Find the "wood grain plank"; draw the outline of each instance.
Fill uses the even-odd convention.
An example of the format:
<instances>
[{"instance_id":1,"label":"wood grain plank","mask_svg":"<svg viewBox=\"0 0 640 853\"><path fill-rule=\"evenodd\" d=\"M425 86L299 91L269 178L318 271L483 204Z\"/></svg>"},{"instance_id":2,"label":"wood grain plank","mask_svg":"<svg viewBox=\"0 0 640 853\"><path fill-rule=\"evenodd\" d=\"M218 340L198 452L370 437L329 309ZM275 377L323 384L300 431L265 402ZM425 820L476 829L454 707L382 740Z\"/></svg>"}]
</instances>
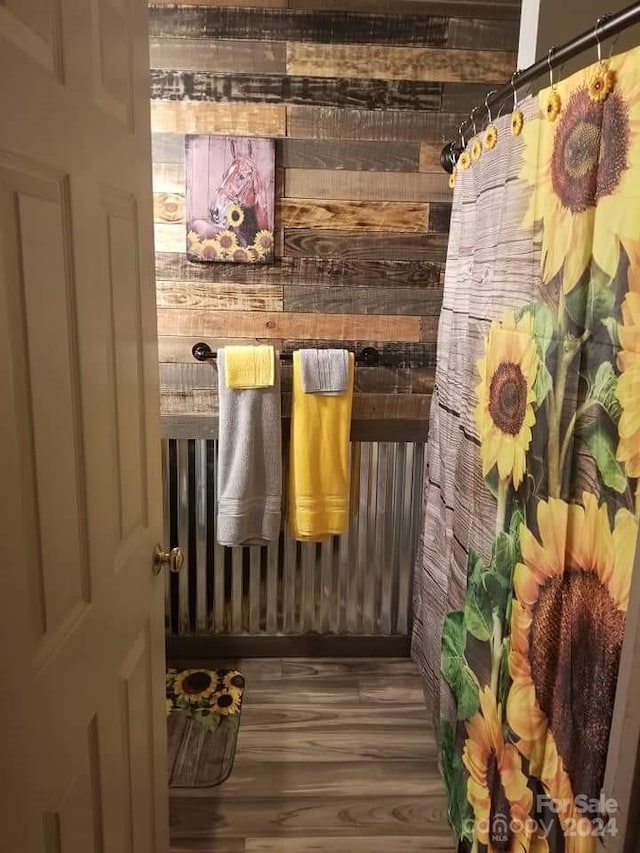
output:
<instances>
[{"instance_id":1,"label":"wood grain plank","mask_svg":"<svg viewBox=\"0 0 640 853\"><path fill-rule=\"evenodd\" d=\"M333 731L330 738L319 737L318 733L307 733L299 731L282 732L272 728L268 730L270 736L265 738L265 731L242 731L242 763L282 763L290 764L311 762L315 764L324 762L365 763L371 761L378 762L383 760L396 761L437 761L437 747L435 743L425 738L423 725L412 728L389 728L384 737L376 738L359 737L356 731ZM364 766L360 773L367 772Z\"/></svg>"},{"instance_id":2,"label":"wood grain plank","mask_svg":"<svg viewBox=\"0 0 640 853\"><path fill-rule=\"evenodd\" d=\"M374 203L362 201L285 198L278 203L283 228L292 228L301 227L345 230L349 229L390 230L409 232L425 232L429 230L429 204L378 201Z\"/></svg>"},{"instance_id":3,"label":"wood grain plank","mask_svg":"<svg viewBox=\"0 0 640 853\"><path fill-rule=\"evenodd\" d=\"M283 311L283 287L276 285L260 285L230 286L214 281L205 283L197 282L156 280L156 302L158 307L167 308L220 310L247 311ZM214 270L212 278L216 279Z\"/></svg>"},{"instance_id":4,"label":"wood grain plank","mask_svg":"<svg viewBox=\"0 0 640 853\"><path fill-rule=\"evenodd\" d=\"M453 12L457 17L519 21L521 4L512 0L496 0L492 3L485 0L393 0L394 13L415 14L417 10L422 14L449 17ZM289 0L289 9L326 9L347 10L363 12L389 12L389 0ZM222 5L229 0L198 0L197 5ZM154 0L154 4L168 4L176 0ZM270 1L263 5L276 5ZM246 5L247 0L243 0L241 5Z\"/></svg>"},{"instance_id":5,"label":"wood grain plank","mask_svg":"<svg viewBox=\"0 0 640 853\"><path fill-rule=\"evenodd\" d=\"M323 44L300 42L287 42L287 73L307 77L338 77L370 79L451 82L489 82L507 79L516 61L515 53L503 51L485 51L400 47L382 47L375 45L363 45Z\"/></svg>"},{"instance_id":6,"label":"wood grain plank","mask_svg":"<svg viewBox=\"0 0 640 853\"><path fill-rule=\"evenodd\" d=\"M442 142L452 138L461 122L469 116L462 113L436 113L395 110L379 111L350 110L325 107L312 107L291 105L286 107L288 136L303 139L331 139L350 140Z\"/></svg>"},{"instance_id":7,"label":"wood grain plank","mask_svg":"<svg viewBox=\"0 0 640 853\"><path fill-rule=\"evenodd\" d=\"M418 703L425 700L421 681L399 677L389 677L384 683L376 682L373 678L363 677L358 680L360 699L367 704L384 705L388 703L393 706L402 695L402 701Z\"/></svg>"},{"instance_id":8,"label":"wood grain plank","mask_svg":"<svg viewBox=\"0 0 640 853\"><path fill-rule=\"evenodd\" d=\"M417 171L420 157L420 148L418 143L388 143L351 141L282 139L276 142L276 160L283 168L291 168L365 171L388 171L411 172Z\"/></svg>"},{"instance_id":9,"label":"wood grain plank","mask_svg":"<svg viewBox=\"0 0 640 853\"><path fill-rule=\"evenodd\" d=\"M248 790L254 798L272 797L275 789L284 796L304 796L309 794L311 772L313 776L313 793L325 797L341 797L345 796L364 797L384 795L390 774L394 779L394 793L401 796L422 796L441 795L442 783L435 769L430 773L426 771L423 761L411 760L396 761L389 759L382 760L368 759L365 771L354 761L314 762L310 771L310 762L260 761L246 755L241 743L234 765L233 773L222 786L194 791L170 792L174 796L197 796L202 799L231 800L245 797ZM265 726L255 728L255 734L268 741L272 730ZM428 728L423 724L417 731L422 740L427 740ZM329 741L336 729L324 733L310 729L315 736L326 734ZM378 732L379 739L383 739L386 729L380 728ZM241 738L247 732L243 720ZM364 730L372 733L372 729L360 729L360 735ZM373 716L369 710L367 718Z\"/></svg>"},{"instance_id":10,"label":"wood grain plank","mask_svg":"<svg viewBox=\"0 0 640 853\"><path fill-rule=\"evenodd\" d=\"M350 171L328 172L323 170L285 169L284 196L291 198L356 200L391 202L395 201L416 202L451 200L451 191L448 185L448 176L444 171L419 173L371 172Z\"/></svg>"},{"instance_id":11,"label":"wood grain plank","mask_svg":"<svg viewBox=\"0 0 640 853\"><path fill-rule=\"evenodd\" d=\"M178 193L154 192L153 197L153 203L154 221L171 223L180 222L184 222L184 195Z\"/></svg>"},{"instance_id":12,"label":"wood grain plank","mask_svg":"<svg viewBox=\"0 0 640 853\"><path fill-rule=\"evenodd\" d=\"M150 13L150 34L152 38L170 37L208 39L231 39L256 38L259 33L266 41L287 41L333 43L350 43L443 47L448 37L447 17L418 14L412 15L404 14L366 15L344 11L316 8L310 11L258 8L244 9L232 7L196 8L183 6L170 8L151 8Z\"/></svg>"},{"instance_id":13,"label":"wood grain plank","mask_svg":"<svg viewBox=\"0 0 640 853\"><path fill-rule=\"evenodd\" d=\"M451 201L444 203L434 203L430 205L429 214L429 232L436 233L448 234L450 229L451 209Z\"/></svg>"},{"instance_id":14,"label":"wood grain plank","mask_svg":"<svg viewBox=\"0 0 640 853\"><path fill-rule=\"evenodd\" d=\"M425 343L389 343L377 341L324 341L323 346L346 346L356 352L361 352L366 347L373 347L378 350L382 366L374 368L357 367L356 385L360 381L370 386L372 381L366 380L367 376L379 376L386 373L395 377L401 376L416 377L410 385L408 381L399 381L398 388L389 382L378 390L389 392L397 390L404 390L408 391L425 383L424 392L431 391L432 381L426 377L432 377L435 364L435 345ZM159 362L193 364L192 347L202 338L172 335L166 336L160 335L159 340ZM214 349L227 345L254 343L271 343L282 351L291 351L309 344L305 341L269 339L261 338L210 338L207 343ZM364 387L360 390L372 390L372 387ZM359 381L358 377L366 377Z\"/></svg>"},{"instance_id":15,"label":"wood grain plank","mask_svg":"<svg viewBox=\"0 0 640 853\"><path fill-rule=\"evenodd\" d=\"M184 192L185 182L184 163L167 164L161 163L153 163L152 174L153 192L172 193L180 194Z\"/></svg>"},{"instance_id":16,"label":"wood grain plank","mask_svg":"<svg viewBox=\"0 0 640 853\"><path fill-rule=\"evenodd\" d=\"M451 839L436 841L432 838L425 840L425 836L404 837L400 836L390 837L381 837L371 836L355 838L351 837L329 838L320 836L315 838L289 839L279 837L247 839L245 853L307 853L366 853L425 853L427 844L429 853L454 853L456 846Z\"/></svg>"},{"instance_id":17,"label":"wood grain plank","mask_svg":"<svg viewBox=\"0 0 640 853\"><path fill-rule=\"evenodd\" d=\"M151 101L151 127L154 132L221 134L229 134L277 137L286 135L286 108L280 105L258 104L254 105Z\"/></svg>"},{"instance_id":18,"label":"wood grain plank","mask_svg":"<svg viewBox=\"0 0 640 853\"><path fill-rule=\"evenodd\" d=\"M424 172L436 172L442 169L440 162L440 155L442 150L443 144L439 143L422 143L420 147L419 162L419 171ZM456 136L453 132L450 138Z\"/></svg>"},{"instance_id":19,"label":"wood grain plank","mask_svg":"<svg viewBox=\"0 0 640 853\"><path fill-rule=\"evenodd\" d=\"M178 71L209 72L221 73L226 72L257 74L271 74L284 73L286 69L286 52L284 42L273 42L258 40L205 40L193 38L172 38L150 39L150 64L152 69L169 69Z\"/></svg>"},{"instance_id":20,"label":"wood grain plank","mask_svg":"<svg viewBox=\"0 0 640 853\"><path fill-rule=\"evenodd\" d=\"M458 16L449 18L447 46L453 48L468 48L494 50L517 51L519 37L519 20L516 18L510 21L490 20L464 18ZM451 11L456 11L454 6Z\"/></svg>"},{"instance_id":21,"label":"wood grain plank","mask_svg":"<svg viewBox=\"0 0 640 853\"><path fill-rule=\"evenodd\" d=\"M443 235L421 234L410 234L390 232L327 231L308 229L285 230L284 252L287 257L333 257L345 259L392 259L445 261L447 239Z\"/></svg>"},{"instance_id":22,"label":"wood grain plank","mask_svg":"<svg viewBox=\"0 0 640 853\"><path fill-rule=\"evenodd\" d=\"M240 312L214 311L199 309L174 309L158 308L158 334L183 336L257 338L275 339L292 338L307 340L322 340L326 339L359 340L367 337L382 341L420 341L420 318L396 316L383 317L360 315L287 314L274 312Z\"/></svg>"},{"instance_id":23,"label":"wood grain plank","mask_svg":"<svg viewBox=\"0 0 640 853\"><path fill-rule=\"evenodd\" d=\"M158 100L229 103L291 104L374 110L388 109L438 111L442 105L442 84L434 82L375 79L359 80L329 77L284 76L275 74L225 74L202 71L152 69L151 74L151 98Z\"/></svg>"},{"instance_id":24,"label":"wood grain plank","mask_svg":"<svg viewBox=\"0 0 640 853\"><path fill-rule=\"evenodd\" d=\"M228 837L223 839L219 838L213 842L209 839L205 838L192 838L186 837L179 840L172 840L170 848L170 853L246 853L245 839ZM174 792L170 792L170 797L174 796ZM162 2L162 0L157 0L157 2Z\"/></svg>"},{"instance_id":25,"label":"wood grain plank","mask_svg":"<svg viewBox=\"0 0 640 853\"><path fill-rule=\"evenodd\" d=\"M489 91L497 89L503 84L505 80L497 80L492 83L475 84L471 83L443 83L442 110L449 112L465 112L470 113L472 108L482 106ZM478 130L482 129L487 124L486 113L478 112L476 117L478 121ZM510 109L511 101L507 100L505 110Z\"/></svg>"},{"instance_id":26,"label":"wood grain plank","mask_svg":"<svg viewBox=\"0 0 640 853\"><path fill-rule=\"evenodd\" d=\"M283 258L275 263L267 265L243 265L231 263L205 264L188 261L185 252L156 252L156 277L163 280L198 281L206 282L213 279L224 284L289 285L369 287L369 286L438 287L442 284L443 265L436 262L417 260L348 260L312 258Z\"/></svg>"},{"instance_id":27,"label":"wood grain plank","mask_svg":"<svg viewBox=\"0 0 640 853\"><path fill-rule=\"evenodd\" d=\"M171 223L156 221L154 224L154 240L156 251L163 252L179 252L184 250L186 246L186 232L184 223L177 222Z\"/></svg>"},{"instance_id":28,"label":"wood grain plank","mask_svg":"<svg viewBox=\"0 0 640 853\"><path fill-rule=\"evenodd\" d=\"M185 140L184 135L180 134L157 132L152 133L152 158L154 169L158 164L180 165L184 170L185 154ZM184 171L182 174L184 181Z\"/></svg>"},{"instance_id":29,"label":"wood grain plank","mask_svg":"<svg viewBox=\"0 0 640 853\"><path fill-rule=\"evenodd\" d=\"M397 797L389 793L382 797L364 798L279 797L272 799L239 800L217 803L204 798L181 798L173 803L179 803L179 810L172 808L172 837L179 841L183 838L216 839L226 836L252 838L285 836L292 838L302 838L312 836L334 837L365 836L423 836L427 850L432 842L450 841L450 831L445 823L446 803L444 794L439 797Z\"/></svg>"},{"instance_id":30,"label":"wood grain plank","mask_svg":"<svg viewBox=\"0 0 640 853\"><path fill-rule=\"evenodd\" d=\"M317 288L306 286L284 286L284 310L290 312L311 311L315 312L344 314L357 313L373 315L398 314L410 316L431 315L439 315L442 302L442 291L434 289L398 288L363 288L355 289L331 287Z\"/></svg>"}]
</instances>

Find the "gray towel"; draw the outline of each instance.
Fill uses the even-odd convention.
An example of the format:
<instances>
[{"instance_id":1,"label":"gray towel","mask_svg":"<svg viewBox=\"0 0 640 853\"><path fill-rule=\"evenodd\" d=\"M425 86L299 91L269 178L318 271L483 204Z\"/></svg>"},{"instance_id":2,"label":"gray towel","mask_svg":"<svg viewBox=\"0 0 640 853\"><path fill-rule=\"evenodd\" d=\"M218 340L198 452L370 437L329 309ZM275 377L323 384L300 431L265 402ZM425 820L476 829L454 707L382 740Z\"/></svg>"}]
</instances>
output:
<instances>
[{"instance_id":1,"label":"gray towel","mask_svg":"<svg viewBox=\"0 0 640 853\"><path fill-rule=\"evenodd\" d=\"M274 387L236 390L228 388L225 381L224 352L221 348L218 353L219 437L217 539L222 545L258 545L277 540L280 532L282 488L281 417L281 402L279 361L276 356Z\"/></svg>"},{"instance_id":2,"label":"gray towel","mask_svg":"<svg viewBox=\"0 0 640 853\"><path fill-rule=\"evenodd\" d=\"M348 352L344 349L304 349L300 351L301 377L304 393L327 395L337 395L345 392L349 383Z\"/></svg>"}]
</instances>

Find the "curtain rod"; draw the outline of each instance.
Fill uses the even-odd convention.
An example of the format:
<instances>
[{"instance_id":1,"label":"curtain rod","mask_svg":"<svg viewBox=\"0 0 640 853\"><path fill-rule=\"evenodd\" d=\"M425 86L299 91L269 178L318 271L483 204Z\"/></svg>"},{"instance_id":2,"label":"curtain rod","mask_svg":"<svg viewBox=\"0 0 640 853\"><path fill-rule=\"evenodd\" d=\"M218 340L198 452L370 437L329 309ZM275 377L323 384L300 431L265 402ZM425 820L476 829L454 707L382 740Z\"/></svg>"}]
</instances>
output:
<instances>
[{"instance_id":1,"label":"curtain rod","mask_svg":"<svg viewBox=\"0 0 640 853\"><path fill-rule=\"evenodd\" d=\"M475 108L468 119L462 123L459 130L475 123L474 113L484 110L488 115L490 108L513 96L514 89L533 81L553 68L577 56L589 48L596 47L605 40L640 22L640 1L618 12L601 16L594 26L560 47L550 49L549 55L523 70L515 72L511 81L489 94L484 104ZM441 165L446 172L451 173L463 148L458 141L450 141L443 147L440 157Z\"/></svg>"}]
</instances>

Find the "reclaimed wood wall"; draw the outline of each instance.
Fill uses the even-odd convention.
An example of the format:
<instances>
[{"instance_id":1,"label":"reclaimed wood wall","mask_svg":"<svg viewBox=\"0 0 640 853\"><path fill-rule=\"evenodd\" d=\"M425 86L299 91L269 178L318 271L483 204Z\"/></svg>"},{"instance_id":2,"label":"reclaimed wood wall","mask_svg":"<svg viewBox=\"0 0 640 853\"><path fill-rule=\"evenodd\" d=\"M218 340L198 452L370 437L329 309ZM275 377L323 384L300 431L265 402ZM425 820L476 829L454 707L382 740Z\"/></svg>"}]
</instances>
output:
<instances>
[{"instance_id":1,"label":"reclaimed wood wall","mask_svg":"<svg viewBox=\"0 0 640 853\"><path fill-rule=\"evenodd\" d=\"M426 435L450 213L450 191L438 154L470 109L513 73L521 4L513 0L269 0L259 9L239 0L234 7L221 6L218 0L199 0L183 6L155 0L150 10L152 111L158 312L163 416L185 435L184 422L196 424L216 409L214 369L192 361L191 345L201 339L215 347L230 341L271 341L284 350L315 343L378 347L385 365L357 370L354 419L385 425L384 439L420 438ZM276 264L269 266L189 263L185 255L184 195L184 137L187 132L277 137ZM284 370L285 392L291 376Z\"/></svg>"}]
</instances>

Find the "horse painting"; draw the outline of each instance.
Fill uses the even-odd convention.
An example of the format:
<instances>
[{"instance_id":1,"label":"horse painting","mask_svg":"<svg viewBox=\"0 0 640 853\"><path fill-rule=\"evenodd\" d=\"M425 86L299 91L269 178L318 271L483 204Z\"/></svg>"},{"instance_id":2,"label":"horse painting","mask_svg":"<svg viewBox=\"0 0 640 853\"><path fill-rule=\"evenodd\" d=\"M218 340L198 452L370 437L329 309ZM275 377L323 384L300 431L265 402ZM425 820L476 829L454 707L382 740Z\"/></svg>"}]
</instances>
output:
<instances>
[{"instance_id":1,"label":"horse painting","mask_svg":"<svg viewBox=\"0 0 640 853\"><path fill-rule=\"evenodd\" d=\"M275 150L273 140L207 136L186 136L186 197L187 255L191 261L229 261L247 263L268 263L273 261Z\"/></svg>"}]
</instances>

